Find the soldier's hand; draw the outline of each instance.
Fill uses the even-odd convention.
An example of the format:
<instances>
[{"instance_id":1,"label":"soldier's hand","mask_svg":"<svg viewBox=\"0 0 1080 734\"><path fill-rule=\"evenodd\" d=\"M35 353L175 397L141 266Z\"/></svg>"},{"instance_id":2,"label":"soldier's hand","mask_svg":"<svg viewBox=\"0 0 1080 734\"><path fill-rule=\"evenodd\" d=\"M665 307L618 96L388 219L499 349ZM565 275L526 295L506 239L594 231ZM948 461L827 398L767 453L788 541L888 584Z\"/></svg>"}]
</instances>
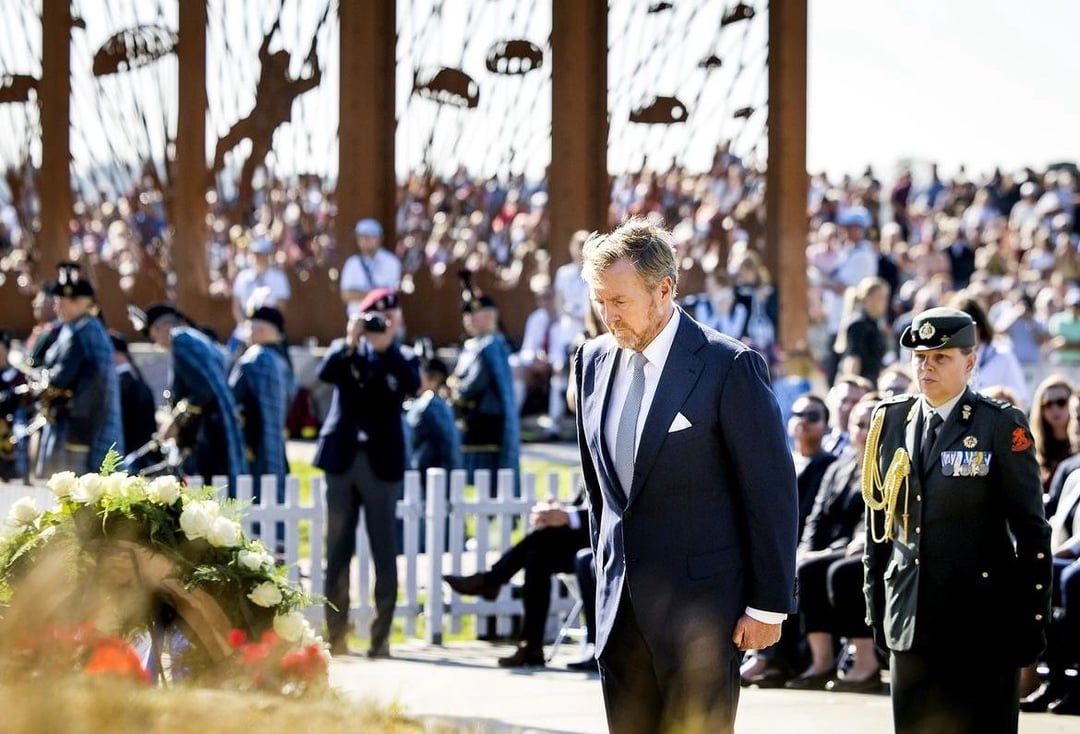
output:
<instances>
[{"instance_id":1,"label":"soldier's hand","mask_svg":"<svg viewBox=\"0 0 1080 734\"><path fill-rule=\"evenodd\" d=\"M737 648L741 650L756 649L764 649L778 642L781 636L781 624L767 624L744 614L736 623L732 638Z\"/></svg>"}]
</instances>

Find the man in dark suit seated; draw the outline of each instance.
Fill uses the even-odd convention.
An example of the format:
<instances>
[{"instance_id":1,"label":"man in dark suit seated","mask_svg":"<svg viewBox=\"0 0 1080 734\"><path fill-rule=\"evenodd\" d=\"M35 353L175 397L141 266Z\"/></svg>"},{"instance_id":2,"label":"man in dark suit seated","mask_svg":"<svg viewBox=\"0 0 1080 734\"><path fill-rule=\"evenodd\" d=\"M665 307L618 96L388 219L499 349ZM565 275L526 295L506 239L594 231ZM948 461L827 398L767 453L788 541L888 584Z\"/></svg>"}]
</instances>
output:
<instances>
[{"instance_id":1,"label":"man in dark suit seated","mask_svg":"<svg viewBox=\"0 0 1080 734\"><path fill-rule=\"evenodd\" d=\"M395 516L397 500L401 494L406 459L401 408L406 398L414 394L419 386L419 361L396 342L395 333L398 325L390 313L397 305L397 294L387 289L374 289L363 299L358 313L349 318L346 338L333 341L317 371L317 378L334 386L331 404L319 436L314 464L326 472L327 530L327 560L325 572L326 616L331 655L347 655L350 605L349 574L356 541L356 530L362 506L375 570L375 615L371 623L369 658L389 658L389 640L398 590L396 559Z\"/></svg>"},{"instance_id":2,"label":"man in dark suit seated","mask_svg":"<svg viewBox=\"0 0 1080 734\"><path fill-rule=\"evenodd\" d=\"M496 599L501 588L519 571L525 569L522 628L517 650L509 656L498 659L499 666L508 668L544 666L543 637L550 606L551 578L555 573L574 573L577 552L588 545L588 519L580 504L583 497L579 497L574 506L566 507L552 500L533 507L531 532L502 556L489 571L468 576L445 575L444 579L451 588L461 594L476 595L488 600Z\"/></svg>"}]
</instances>

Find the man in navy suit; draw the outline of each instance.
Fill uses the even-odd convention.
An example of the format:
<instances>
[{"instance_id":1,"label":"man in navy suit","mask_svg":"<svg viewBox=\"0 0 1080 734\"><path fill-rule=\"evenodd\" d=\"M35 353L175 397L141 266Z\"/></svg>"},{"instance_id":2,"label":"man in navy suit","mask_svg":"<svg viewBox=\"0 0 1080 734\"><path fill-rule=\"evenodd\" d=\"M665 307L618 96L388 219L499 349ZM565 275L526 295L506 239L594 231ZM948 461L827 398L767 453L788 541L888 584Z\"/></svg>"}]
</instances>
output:
<instances>
[{"instance_id":1,"label":"man in navy suit","mask_svg":"<svg viewBox=\"0 0 1080 734\"><path fill-rule=\"evenodd\" d=\"M590 510L590 529L597 573L596 644L609 726L612 732L732 732L739 693L740 651L768 647L779 640L781 621L795 610L795 561L798 509L794 467L763 357L743 344L701 325L674 304L678 273L669 232L642 219L631 219L608 235L593 235L584 247L583 274L609 333L586 343L575 356L579 444Z\"/></svg>"},{"instance_id":2,"label":"man in navy suit","mask_svg":"<svg viewBox=\"0 0 1080 734\"><path fill-rule=\"evenodd\" d=\"M394 335L398 325L390 313L397 308L397 295L388 289L374 289L364 298L359 312L349 318L346 338L333 342L318 369L317 378L334 386L331 405L319 436L314 464L326 472L327 494L327 561L325 573L326 615L331 655L348 655L349 569L355 549L356 528L362 506L374 565L376 614L372 621L368 658L389 658L389 641L397 594L395 513L404 475L406 456L401 410L404 400L415 393L419 385L419 360L399 346Z\"/></svg>"}]
</instances>

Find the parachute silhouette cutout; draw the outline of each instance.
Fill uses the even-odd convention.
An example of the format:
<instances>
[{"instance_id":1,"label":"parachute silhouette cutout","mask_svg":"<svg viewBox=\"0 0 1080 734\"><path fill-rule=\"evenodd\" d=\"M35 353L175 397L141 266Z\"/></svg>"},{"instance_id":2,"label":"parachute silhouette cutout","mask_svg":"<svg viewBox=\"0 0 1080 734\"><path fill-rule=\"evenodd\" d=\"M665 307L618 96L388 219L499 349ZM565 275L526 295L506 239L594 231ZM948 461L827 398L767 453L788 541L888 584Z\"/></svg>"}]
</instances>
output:
<instances>
[{"instance_id":1,"label":"parachute silhouette cutout","mask_svg":"<svg viewBox=\"0 0 1080 734\"><path fill-rule=\"evenodd\" d=\"M433 67L417 70L414 74L414 93L423 98L450 105L465 108L475 108L479 103L479 86L470 76L460 69L445 67Z\"/></svg>"},{"instance_id":2,"label":"parachute silhouette cutout","mask_svg":"<svg viewBox=\"0 0 1080 734\"><path fill-rule=\"evenodd\" d=\"M161 26L151 25L141 25L118 32L110 37L93 56L93 72L95 76L104 76L146 66L174 51L177 43L177 33Z\"/></svg>"},{"instance_id":3,"label":"parachute silhouette cutout","mask_svg":"<svg viewBox=\"0 0 1080 734\"><path fill-rule=\"evenodd\" d=\"M39 81L35 76L24 74L0 75L0 103L7 103L28 102L31 90L37 92Z\"/></svg>"},{"instance_id":4,"label":"parachute silhouette cutout","mask_svg":"<svg viewBox=\"0 0 1080 734\"><path fill-rule=\"evenodd\" d=\"M523 39L513 39L497 42L490 47L486 59L486 66L488 70L494 73L514 75L527 73L542 66L544 55L542 50L536 43Z\"/></svg>"},{"instance_id":5,"label":"parachute silhouette cutout","mask_svg":"<svg viewBox=\"0 0 1080 734\"><path fill-rule=\"evenodd\" d=\"M631 122L657 124L672 124L685 122L688 116L688 111L685 105L674 96L655 96L644 104L633 109L629 118Z\"/></svg>"}]
</instances>

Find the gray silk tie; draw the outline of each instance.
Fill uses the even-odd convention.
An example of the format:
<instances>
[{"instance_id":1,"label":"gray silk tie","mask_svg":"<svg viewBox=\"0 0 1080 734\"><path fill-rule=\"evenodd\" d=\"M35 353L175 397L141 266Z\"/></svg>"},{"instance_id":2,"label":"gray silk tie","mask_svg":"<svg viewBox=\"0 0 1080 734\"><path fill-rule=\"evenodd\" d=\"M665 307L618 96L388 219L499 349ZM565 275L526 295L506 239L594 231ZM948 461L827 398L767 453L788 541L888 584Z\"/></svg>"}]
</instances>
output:
<instances>
[{"instance_id":1,"label":"gray silk tie","mask_svg":"<svg viewBox=\"0 0 1080 734\"><path fill-rule=\"evenodd\" d=\"M921 452L921 457L922 470L924 473L929 470L931 462L931 453L940 428L943 423L943 418L936 412L932 412L928 423L928 427L922 443Z\"/></svg>"},{"instance_id":2,"label":"gray silk tie","mask_svg":"<svg viewBox=\"0 0 1080 734\"><path fill-rule=\"evenodd\" d=\"M615 451L616 472L624 492L629 495L633 479L635 455L635 443L638 419L644 392L645 381L644 368L647 359L639 352L634 352L630 359L632 370L630 385L624 401L617 429Z\"/></svg>"}]
</instances>

